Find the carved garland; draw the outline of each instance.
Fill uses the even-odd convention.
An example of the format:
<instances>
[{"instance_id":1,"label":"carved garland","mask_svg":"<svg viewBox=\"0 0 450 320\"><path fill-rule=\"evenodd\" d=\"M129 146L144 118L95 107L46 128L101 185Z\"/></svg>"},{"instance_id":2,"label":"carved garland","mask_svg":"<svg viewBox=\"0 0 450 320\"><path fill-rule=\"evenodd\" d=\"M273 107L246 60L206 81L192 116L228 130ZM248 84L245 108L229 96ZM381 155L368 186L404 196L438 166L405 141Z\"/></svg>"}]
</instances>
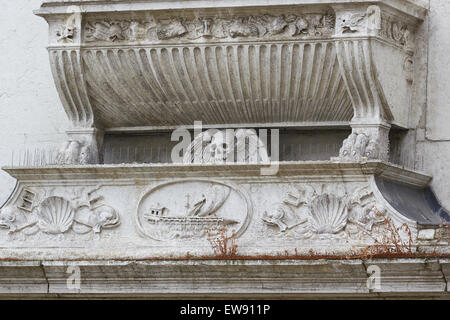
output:
<instances>
[{"instance_id":1,"label":"carved garland","mask_svg":"<svg viewBox=\"0 0 450 320\"><path fill-rule=\"evenodd\" d=\"M216 18L204 17L192 19L174 18L159 21L154 19L146 20L101 20L88 22L85 26L85 33L84 38L85 42L98 41L116 42L125 41L157 41L174 39L193 40L202 38L211 39L256 38L262 39L272 37L276 35L295 38L322 36L331 36L334 32L335 18L334 14L311 14L301 15L289 14L274 16L270 15L248 16L233 18Z\"/></svg>"}]
</instances>

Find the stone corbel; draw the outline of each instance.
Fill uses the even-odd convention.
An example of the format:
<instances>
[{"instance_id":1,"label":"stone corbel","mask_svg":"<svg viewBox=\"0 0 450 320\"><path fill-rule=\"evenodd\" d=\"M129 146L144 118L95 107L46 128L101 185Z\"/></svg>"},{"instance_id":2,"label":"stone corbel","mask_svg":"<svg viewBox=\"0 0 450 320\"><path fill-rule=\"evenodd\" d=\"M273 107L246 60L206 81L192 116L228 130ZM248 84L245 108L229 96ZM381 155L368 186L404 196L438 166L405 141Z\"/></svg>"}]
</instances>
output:
<instances>
[{"instance_id":1,"label":"stone corbel","mask_svg":"<svg viewBox=\"0 0 450 320\"><path fill-rule=\"evenodd\" d=\"M79 129L72 129L67 131L68 139L61 147L56 158L58 165L74 165L97 164L102 162L101 151L104 133L94 128L81 128Z\"/></svg>"},{"instance_id":2,"label":"stone corbel","mask_svg":"<svg viewBox=\"0 0 450 320\"><path fill-rule=\"evenodd\" d=\"M383 64L382 60L391 56L395 59L402 61L405 54L409 56L412 52L411 34L403 22L392 22L391 18L384 18L384 14L379 6L372 5L359 7L353 11L344 10L341 6L336 8L336 28L335 41L338 60L341 73L354 110L354 116L351 122L352 133L344 142L340 151L339 160L346 161L359 161L370 159L389 160L389 131L392 123L401 112L407 112L409 100L409 87L402 83L407 77L402 77L393 70L387 70L388 66ZM391 83L401 83L398 94L400 98L396 101L391 101L387 98L393 96L389 90L394 90ZM393 72L393 77L384 76ZM397 108L394 115L393 104ZM383 78L379 76L383 73Z\"/></svg>"},{"instance_id":3,"label":"stone corbel","mask_svg":"<svg viewBox=\"0 0 450 320\"><path fill-rule=\"evenodd\" d=\"M94 115L89 96L87 92L86 83L84 76L80 44L81 44L82 16L78 9L72 8L76 12L68 14L61 18L59 22L54 22L50 23L50 44L48 48L50 57L50 63L56 87L64 108L74 128L91 128L94 124Z\"/></svg>"},{"instance_id":4,"label":"stone corbel","mask_svg":"<svg viewBox=\"0 0 450 320\"><path fill-rule=\"evenodd\" d=\"M99 151L101 147L103 139L103 132L96 129L94 114L90 98L87 91L87 83L84 77L81 49L83 17L79 7L73 6L68 9L67 14L57 17L58 21L50 22L50 44L48 48L50 57L50 63L56 87L66 113L73 128L67 131L68 140L61 146L57 156L57 164L61 165L84 164L96 164L102 161Z\"/></svg>"}]
</instances>

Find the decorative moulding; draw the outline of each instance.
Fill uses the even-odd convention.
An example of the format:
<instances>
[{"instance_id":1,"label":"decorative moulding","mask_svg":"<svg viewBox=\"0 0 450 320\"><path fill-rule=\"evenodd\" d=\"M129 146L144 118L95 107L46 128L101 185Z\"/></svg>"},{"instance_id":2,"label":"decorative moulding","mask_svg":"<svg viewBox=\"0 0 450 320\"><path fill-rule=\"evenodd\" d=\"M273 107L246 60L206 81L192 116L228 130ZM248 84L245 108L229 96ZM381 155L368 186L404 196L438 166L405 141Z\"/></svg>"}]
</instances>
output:
<instances>
[{"instance_id":1,"label":"decorative moulding","mask_svg":"<svg viewBox=\"0 0 450 320\"><path fill-rule=\"evenodd\" d=\"M331 1L288 1L270 5L257 0L242 4L232 1L213 2L183 1L176 3L163 1L65 2L45 2L37 13L48 21L50 30L49 51L54 79L64 107L74 127L107 130L118 128L153 128L192 124L196 120L201 120L205 125L252 124L256 125L318 123L350 124L353 131L342 150L339 159L343 161L358 161L362 158L388 160L388 132L392 124L407 128L415 50L415 33L427 10L409 1ZM98 154L102 140L100 135L74 143L89 149L89 162L79 155L76 163L94 163L101 160ZM69 164L74 162L70 159L61 163ZM355 148L347 145L362 143Z\"/></svg>"},{"instance_id":2,"label":"decorative moulding","mask_svg":"<svg viewBox=\"0 0 450 320\"><path fill-rule=\"evenodd\" d=\"M9 202L0 211L0 243L4 248L0 258L76 259L80 257L98 259L164 259L189 257L210 258L221 254L255 257L284 253L304 255L316 254L349 255L362 250L389 235L390 226L409 228L398 233L406 247L411 239L411 250L416 250L417 223L392 207L384 198L373 179L375 175L400 181L414 188L424 187L431 178L422 174L379 162L359 163L301 162L280 164L280 171L278 176L259 176L260 165L235 165L231 171L230 166L210 165L84 166L4 169L20 182ZM226 239L229 252L220 253L214 241L221 238ZM29 206L24 211L23 200L28 200ZM65 251L54 251L55 243Z\"/></svg>"},{"instance_id":3,"label":"decorative moulding","mask_svg":"<svg viewBox=\"0 0 450 320\"><path fill-rule=\"evenodd\" d=\"M2 261L2 272L0 278L10 285L0 287L0 295L24 297L24 290L31 296L45 296L81 298L104 296L111 297L157 297L179 298L186 297L199 299L206 298L279 298L281 293L284 297L298 298L313 297L346 298L357 297L373 298L403 296L407 293L409 297L426 298L444 298L448 296L446 289L449 272L449 261L445 259L405 259L335 260L322 259L317 261L281 260L262 260L230 261L222 260L200 261L110 261L106 262L97 260L70 262L64 261ZM67 267L78 265L83 276L81 288L75 292L67 288ZM371 265L381 266L384 277L379 289L369 289L366 284L371 274L366 272Z\"/></svg>"},{"instance_id":4,"label":"decorative moulding","mask_svg":"<svg viewBox=\"0 0 450 320\"><path fill-rule=\"evenodd\" d=\"M15 178L24 181L55 180L62 179L74 181L79 181L95 179L120 179L124 184L128 179L132 183L137 180L152 180L159 177L176 178L211 176L232 177L247 179L258 179L264 165L258 164L247 164L231 163L229 164L145 164L91 165L65 166L21 167L6 167L2 169ZM420 171L407 169L397 165L380 161L369 161L360 163L320 161L302 161L298 162L279 162L279 173L273 177L267 176L266 179L278 179L278 177L285 177L306 176L310 177L343 176L354 177L368 175L376 175L382 178L399 182L414 187L423 188L428 185L432 177Z\"/></svg>"}]
</instances>

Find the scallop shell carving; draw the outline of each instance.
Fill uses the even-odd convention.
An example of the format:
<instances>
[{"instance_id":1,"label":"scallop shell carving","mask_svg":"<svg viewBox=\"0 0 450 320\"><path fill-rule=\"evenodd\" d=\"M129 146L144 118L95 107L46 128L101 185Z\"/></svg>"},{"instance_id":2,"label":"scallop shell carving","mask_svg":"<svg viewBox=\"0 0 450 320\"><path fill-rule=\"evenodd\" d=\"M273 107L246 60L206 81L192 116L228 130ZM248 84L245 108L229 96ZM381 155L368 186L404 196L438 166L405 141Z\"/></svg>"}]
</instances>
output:
<instances>
[{"instance_id":1,"label":"scallop shell carving","mask_svg":"<svg viewBox=\"0 0 450 320\"><path fill-rule=\"evenodd\" d=\"M348 211L346 202L341 198L334 195L326 194L315 197L310 204L310 216L308 220L311 231L318 234L335 234L341 231L347 225Z\"/></svg>"},{"instance_id":2,"label":"scallop shell carving","mask_svg":"<svg viewBox=\"0 0 450 320\"><path fill-rule=\"evenodd\" d=\"M69 201L65 199L60 197L52 196L53 197L46 198L40 205L38 212L39 221L38 223L39 227L43 232L51 234L60 234L65 232L72 226L74 219L75 211L72 207Z\"/></svg>"}]
</instances>

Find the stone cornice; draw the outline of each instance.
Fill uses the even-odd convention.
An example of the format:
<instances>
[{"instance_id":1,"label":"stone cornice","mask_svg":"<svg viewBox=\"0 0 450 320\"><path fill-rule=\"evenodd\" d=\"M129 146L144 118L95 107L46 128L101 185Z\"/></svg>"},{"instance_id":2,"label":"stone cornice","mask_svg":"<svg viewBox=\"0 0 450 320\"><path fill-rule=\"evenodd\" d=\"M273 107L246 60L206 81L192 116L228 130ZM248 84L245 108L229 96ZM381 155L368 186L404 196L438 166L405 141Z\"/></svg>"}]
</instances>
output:
<instances>
[{"instance_id":1,"label":"stone cornice","mask_svg":"<svg viewBox=\"0 0 450 320\"><path fill-rule=\"evenodd\" d=\"M214 176L253 179L259 179L260 169L267 166L255 164L245 164L234 163L225 165L203 165L150 164L86 165L68 166L20 167L22 168L6 167L2 168L17 180L30 182L44 180L48 181L55 180L123 179L124 183L127 179L133 183L137 179L143 180L164 177L198 177L214 175ZM314 177L318 179L325 177L342 177L343 180L374 175L382 178L417 187L425 187L430 182L431 177L423 173L380 161L372 161L361 163L344 163L325 161L306 161L302 162L279 162L279 173L273 178L286 177ZM262 177L266 180L271 177Z\"/></svg>"},{"instance_id":2,"label":"stone cornice","mask_svg":"<svg viewBox=\"0 0 450 320\"><path fill-rule=\"evenodd\" d=\"M371 4L382 5L390 7L420 20L424 20L427 9L412 0L360 0L356 1L342 0L281 0L272 4L265 0L256 0L246 1L232 0L210 1L195 0L173 1L164 0L150 1L143 0L131 2L124 0L81 0L76 1L70 0L50 0L44 2L40 9L35 11L36 14L44 16L50 13L48 9L52 8L52 13L66 13L69 6L77 5L81 5L84 12L112 12L125 5L131 11L166 10L169 8L172 10L181 9L230 8L238 8L264 6L272 6L313 5L325 5L348 4L351 2L355 4Z\"/></svg>"},{"instance_id":3,"label":"stone cornice","mask_svg":"<svg viewBox=\"0 0 450 320\"><path fill-rule=\"evenodd\" d=\"M0 281L9 283L0 290L0 296L19 294L22 299L25 294L46 297L56 294L60 297L84 298L98 294L109 297L117 296L122 297L203 297L262 298L297 297L327 296L340 298L348 296L374 298L402 296L448 298L449 259L397 259L352 260L341 259L331 260L324 259L314 260L223 260L173 261L131 260L115 261L87 260L73 261L0 261ZM69 266L80 266L82 277L80 290L70 290L67 286L67 275L66 271ZM368 269L371 265L381 267L381 288L371 290L366 286L369 276Z\"/></svg>"}]
</instances>

